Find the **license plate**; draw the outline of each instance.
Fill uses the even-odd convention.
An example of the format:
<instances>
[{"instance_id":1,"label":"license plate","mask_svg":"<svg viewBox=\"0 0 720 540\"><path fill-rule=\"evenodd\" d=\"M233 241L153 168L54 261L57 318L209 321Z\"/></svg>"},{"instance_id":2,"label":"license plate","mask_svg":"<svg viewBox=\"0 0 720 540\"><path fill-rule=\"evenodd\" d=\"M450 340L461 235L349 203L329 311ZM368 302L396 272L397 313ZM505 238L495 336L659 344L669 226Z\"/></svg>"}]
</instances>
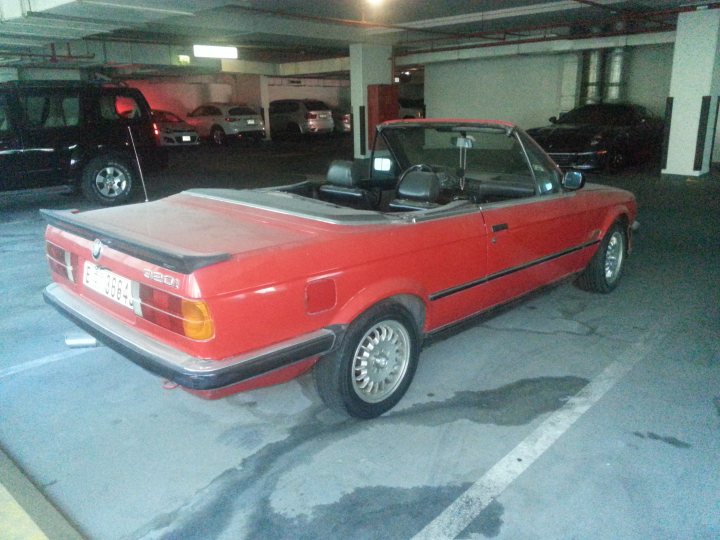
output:
<instances>
[{"instance_id":1,"label":"license plate","mask_svg":"<svg viewBox=\"0 0 720 540\"><path fill-rule=\"evenodd\" d=\"M132 286L132 281L106 269L100 267L90 262L85 262L83 282L86 287L130 309L133 309Z\"/></svg>"},{"instance_id":2,"label":"license plate","mask_svg":"<svg viewBox=\"0 0 720 540\"><path fill-rule=\"evenodd\" d=\"M247 122L248 125L255 125L256 121L253 119L248 119Z\"/></svg>"},{"instance_id":3,"label":"license plate","mask_svg":"<svg viewBox=\"0 0 720 540\"><path fill-rule=\"evenodd\" d=\"M191 140L191 136L182 136L182 141L185 142L190 142Z\"/></svg>"}]
</instances>

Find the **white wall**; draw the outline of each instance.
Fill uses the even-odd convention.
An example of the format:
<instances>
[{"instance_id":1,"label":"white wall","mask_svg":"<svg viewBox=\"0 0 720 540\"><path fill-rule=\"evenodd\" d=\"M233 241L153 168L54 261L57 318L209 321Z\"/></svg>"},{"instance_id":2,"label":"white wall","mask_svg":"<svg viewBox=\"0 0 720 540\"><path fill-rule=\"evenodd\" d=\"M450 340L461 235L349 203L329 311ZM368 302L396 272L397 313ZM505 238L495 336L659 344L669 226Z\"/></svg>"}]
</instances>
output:
<instances>
[{"instance_id":1,"label":"white wall","mask_svg":"<svg viewBox=\"0 0 720 540\"><path fill-rule=\"evenodd\" d=\"M255 107L260 107L260 89L259 76L251 75L233 75L223 74L216 76L195 77L182 79L171 78L163 78L148 80L130 80L126 81L128 85L140 89L152 108L171 111L184 116L202 103L213 102L227 102L246 103Z\"/></svg>"},{"instance_id":2,"label":"white wall","mask_svg":"<svg viewBox=\"0 0 720 540\"><path fill-rule=\"evenodd\" d=\"M526 128L547 124L548 118L559 112L563 55L547 55L517 56L432 64L425 67L425 101L428 117L471 118L498 119L507 120Z\"/></svg>"},{"instance_id":3,"label":"white wall","mask_svg":"<svg viewBox=\"0 0 720 540\"><path fill-rule=\"evenodd\" d=\"M349 93L349 81L344 80L326 79L303 79L281 78L273 78L268 81L269 100L288 99L318 99L323 101L332 107L341 106L349 109L350 104ZM301 84L292 84L291 81L299 81Z\"/></svg>"},{"instance_id":4,"label":"white wall","mask_svg":"<svg viewBox=\"0 0 720 540\"><path fill-rule=\"evenodd\" d=\"M626 57L625 73L626 77L625 97L628 102L642 105L658 116L664 117L667 98L669 94L673 57L673 44L668 44L629 48Z\"/></svg>"}]
</instances>

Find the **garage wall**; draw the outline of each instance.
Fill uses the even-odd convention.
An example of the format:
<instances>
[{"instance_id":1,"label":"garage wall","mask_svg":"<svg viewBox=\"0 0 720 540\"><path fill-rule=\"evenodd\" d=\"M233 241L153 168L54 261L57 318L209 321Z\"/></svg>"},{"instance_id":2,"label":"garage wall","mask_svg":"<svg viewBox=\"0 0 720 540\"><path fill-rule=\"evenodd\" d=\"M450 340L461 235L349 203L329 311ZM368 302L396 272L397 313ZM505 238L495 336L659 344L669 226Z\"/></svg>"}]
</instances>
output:
<instances>
[{"instance_id":1,"label":"garage wall","mask_svg":"<svg viewBox=\"0 0 720 540\"><path fill-rule=\"evenodd\" d=\"M425 100L428 117L484 118L508 120L526 128L547 124L547 118L558 113L560 105L561 76L564 55L548 55L516 56L457 62L430 64L425 67Z\"/></svg>"},{"instance_id":2,"label":"garage wall","mask_svg":"<svg viewBox=\"0 0 720 540\"><path fill-rule=\"evenodd\" d=\"M669 93L673 59L673 44L668 44L630 48L626 57L626 98L628 102L640 104L647 107L652 113L664 118L666 101Z\"/></svg>"},{"instance_id":3,"label":"garage wall","mask_svg":"<svg viewBox=\"0 0 720 540\"><path fill-rule=\"evenodd\" d=\"M525 128L548 124L547 119L560 111L560 101L562 68L565 55L561 54L513 56L427 65L425 76L425 97L428 117L497 118L512 121ZM673 49L672 44L628 48L626 57L625 88L626 100L648 107L652 111L662 117L665 109L665 101L669 91Z\"/></svg>"},{"instance_id":4,"label":"garage wall","mask_svg":"<svg viewBox=\"0 0 720 540\"><path fill-rule=\"evenodd\" d=\"M196 77L183 80L173 79L131 80L126 81L127 85L140 89L150 104L152 108L168 110L184 116L202 103L213 102L233 102L246 103L256 107L260 106L260 89L259 76L248 76L222 75L218 76Z\"/></svg>"},{"instance_id":5,"label":"garage wall","mask_svg":"<svg viewBox=\"0 0 720 540\"><path fill-rule=\"evenodd\" d=\"M350 107L350 98L349 81L344 80L322 79L297 79L275 78L269 80L268 85L269 96L270 100L287 99L318 99L323 101L332 107L340 106L349 109Z\"/></svg>"}]
</instances>

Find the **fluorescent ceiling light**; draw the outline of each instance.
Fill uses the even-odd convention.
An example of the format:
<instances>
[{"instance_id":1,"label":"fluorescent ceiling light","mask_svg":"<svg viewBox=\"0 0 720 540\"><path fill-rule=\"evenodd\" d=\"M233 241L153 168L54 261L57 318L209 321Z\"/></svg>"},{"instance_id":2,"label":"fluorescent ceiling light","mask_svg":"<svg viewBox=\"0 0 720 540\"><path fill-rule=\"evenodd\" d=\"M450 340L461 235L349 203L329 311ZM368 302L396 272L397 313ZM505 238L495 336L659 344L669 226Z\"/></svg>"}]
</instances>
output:
<instances>
[{"instance_id":1,"label":"fluorescent ceiling light","mask_svg":"<svg viewBox=\"0 0 720 540\"><path fill-rule=\"evenodd\" d=\"M238 59L238 49L235 47L204 45L193 45L193 53L195 57L209 58Z\"/></svg>"}]
</instances>

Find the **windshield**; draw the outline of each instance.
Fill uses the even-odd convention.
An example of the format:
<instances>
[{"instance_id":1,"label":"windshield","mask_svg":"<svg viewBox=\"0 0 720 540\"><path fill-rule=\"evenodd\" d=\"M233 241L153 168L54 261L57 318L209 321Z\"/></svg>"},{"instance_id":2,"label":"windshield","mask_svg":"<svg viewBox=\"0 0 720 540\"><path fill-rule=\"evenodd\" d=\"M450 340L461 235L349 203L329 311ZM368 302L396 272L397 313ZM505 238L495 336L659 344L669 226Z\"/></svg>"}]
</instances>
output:
<instances>
[{"instance_id":1,"label":"windshield","mask_svg":"<svg viewBox=\"0 0 720 540\"><path fill-rule=\"evenodd\" d=\"M590 105L581 107L560 115L557 123L564 124L616 125L627 125L632 123L634 116L634 112L631 106L598 104L600 105Z\"/></svg>"},{"instance_id":2,"label":"windshield","mask_svg":"<svg viewBox=\"0 0 720 540\"><path fill-rule=\"evenodd\" d=\"M175 123L179 123L183 121L172 112L164 111L153 111L152 113L156 120L160 122Z\"/></svg>"},{"instance_id":3,"label":"windshield","mask_svg":"<svg viewBox=\"0 0 720 540\"><path fill-rule=\"evenodd\" d=\"M509 174L527 177L532 177L523 148L515 132L502 126L430 124L410 124L406 126L395 126L383 129L382 133L388 147L402 169L415 164L423 164L469 177L491 174Z\"/></svg>"}]
</instances>

